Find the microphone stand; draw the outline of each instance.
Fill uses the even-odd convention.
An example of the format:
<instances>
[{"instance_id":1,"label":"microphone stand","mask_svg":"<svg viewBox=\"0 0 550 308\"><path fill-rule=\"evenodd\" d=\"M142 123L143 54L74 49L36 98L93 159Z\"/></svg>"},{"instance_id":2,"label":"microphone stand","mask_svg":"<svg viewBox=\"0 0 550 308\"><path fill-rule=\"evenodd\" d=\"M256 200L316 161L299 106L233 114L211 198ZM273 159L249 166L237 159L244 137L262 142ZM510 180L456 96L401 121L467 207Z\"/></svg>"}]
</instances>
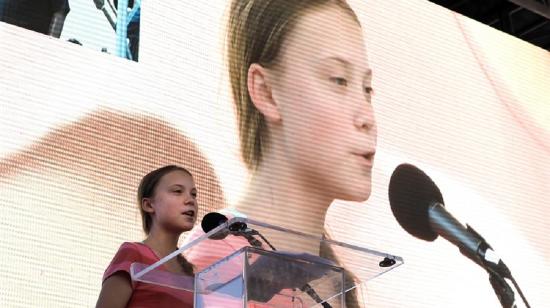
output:
<instances>
[{"instance_id":1,"label":"microphone stand","mask_svg":"<svg viewBox=\"0 0 550 308\"><path fill-rule=\"evenodd\" d=\"M512 289L506 281L497 273L493 271L489 271L489 280L492 287L503 308L516 308L517 306L515 302L514 293Z\"/></svg>"},{"instance_id":2,"label":"microphone stand","mask_svg":"<svg viewBox=\"0 0 550 308\"><path fill-rule=\"evenodd\" d=\"M262 243L252 235L257 235L261 237L265 242L273 251L277 251L275 247L259 232L253 229L243 228L239 228L231 230L231 225L229 228L231 233L235 235L240 235L246 238L250 245L257 248L262 248ZM323 301L321 297L317 293L307 282L306 284L299 289L309 295L316 303L320 304L324 308L333 308L329 303Z\"/></svg>"},{"instance_id":3,"label":"microphone stand","mask_svg":"<svg viewBox=\"0 0 550 308\"><path fill-rule=\"evenodd\" d=\"M107 0L107 4L108 3L111 10L111 12L109 12L105 6L105 0L93 0L95 5L97 9L102 11L107 19L112 28L116 31L116 22L111 15L112 14L116 19L116 11L113 7L109 0Z\"/></svg>"},{"instance_id":4,"label":"microphone stand","mask_svg":"<svg viewBox=\"0 0 550 308\"><path fill-rule=\"evenodd\" d=\"M479 262L489 275L489 281L493 289L503 308L516 308L517 306L515 302L515 295L513 290L508 283L505 278L509 278L520 295L527 308L531 308L526 298L511 273L511 272L501 259L497 264L486 261L484 254L488 249L492 250L492 248L482 236L470 226L467 224L467 229L477 238L478 238L481 244L477 253Z\"/></svg>"}]
</instances>

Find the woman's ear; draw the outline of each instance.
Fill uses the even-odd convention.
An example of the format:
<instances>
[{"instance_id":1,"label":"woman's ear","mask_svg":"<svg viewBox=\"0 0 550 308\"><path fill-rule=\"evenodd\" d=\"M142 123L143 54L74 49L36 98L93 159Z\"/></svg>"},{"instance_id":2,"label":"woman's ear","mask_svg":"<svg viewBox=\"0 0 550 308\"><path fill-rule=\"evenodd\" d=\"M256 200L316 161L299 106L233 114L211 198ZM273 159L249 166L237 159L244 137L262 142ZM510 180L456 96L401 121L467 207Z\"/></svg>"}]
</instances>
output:
<instances>
[{"instance_id":1,"label":"woman's ear","mask_svg":"<svg viewBox=\"0 0 550 308\"><path fill-rule=\"evenodd\" d=\"M143 198L141 202L141 206L142 210L146 212L147 213L154 213L154 209L152 205L151 200L150 198Z\"/></svg>"},{"instance_id":2,"label":"woman's ear","mask_svg":"<svg viewBox=\"0 0 550 308\"><path fill-rule=\"evenodd\" d=\"M267 122L276 123L281 122L279 107L273 98L272 91L269 81L266 69L259 64L253 62L248 69L247 83L248 91L251 98L252 102L259 112L263 115Z\"/></svg>"}]
</instances>

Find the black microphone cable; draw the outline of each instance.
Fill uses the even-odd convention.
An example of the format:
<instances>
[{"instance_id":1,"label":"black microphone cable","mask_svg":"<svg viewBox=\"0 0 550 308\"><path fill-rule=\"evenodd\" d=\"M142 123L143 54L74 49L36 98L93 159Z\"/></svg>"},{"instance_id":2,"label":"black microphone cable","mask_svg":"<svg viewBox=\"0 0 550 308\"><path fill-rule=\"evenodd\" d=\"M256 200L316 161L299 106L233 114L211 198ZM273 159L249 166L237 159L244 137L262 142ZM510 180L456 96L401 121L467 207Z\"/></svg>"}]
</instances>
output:
<instances>
[{"instance_id":1,"label":"black microphone cable","mask_svg":"<svg viewBox=\"0 0 550 308\"><path fill-rule=\"evenodd\" d=\"M262 244L259 240L254 237L254 235L259 235L262 239L273 251L278 251L261 233L256 230L247 228L246 224L242 223L236 223L229 227L230 231L235 235L240 235L246 238L250 245L258 248L262 248ZM322 305L322 307L327 308L333 308L329 303L323 301L316 291L307 283L299 289L307 294L317 303Z\"/></svg>"},{"instance_id":2,"label":"black microphone cable","mask_svg":"<svg viewBox=\"0 0 550 308\"><path fill-rule=\"evenodd\" d=\"M242 236L247 239L247 240L252 247L262 248L262 243L253 236L257 235L274 251L278 250L258 231L247 227L246 223L237 222L227 227L229 228L230 233L238 236ZM218 226L224 223L229 219L222 214L214 212L205 215L206 221L203 219L202 228L206 233ZM324 301L312 287L309 283L307 283L299 289L306 293L317 303L322 305L323 308L333 308L330 304Z\"/></svg>"}]
</instances>

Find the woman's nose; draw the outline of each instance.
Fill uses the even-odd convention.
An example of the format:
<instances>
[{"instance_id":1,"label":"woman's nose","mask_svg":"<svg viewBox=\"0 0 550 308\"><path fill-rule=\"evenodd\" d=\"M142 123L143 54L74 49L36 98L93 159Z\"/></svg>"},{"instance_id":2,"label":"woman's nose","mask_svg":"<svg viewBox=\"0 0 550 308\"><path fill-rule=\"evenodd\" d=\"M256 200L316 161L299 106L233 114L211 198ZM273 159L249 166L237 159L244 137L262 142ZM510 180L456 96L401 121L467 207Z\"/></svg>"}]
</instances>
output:
<instances>
[{"instance_id":1,"label":"woman's nose","mask_svg":"<svg viewBox=\"0 0 550 308\"><path fill-rule=\"evenodd\" d=\"M191 194L187 194L184 202L185 202L186 205L194 205L196 204L196 200Z\"/></svg>"},{"instance_id":2,"label":"woman's nose","mask_svg":"<svg viewBox=\"0 0 550 308\"><path fill-rule=\"evenodd\" d=\"M370 102L365 103L360 106L359 110L354 119L354 124L357 129L362 131L367 132L375 128L376 124L373 107Z\"/></svg>"}]
</instances>

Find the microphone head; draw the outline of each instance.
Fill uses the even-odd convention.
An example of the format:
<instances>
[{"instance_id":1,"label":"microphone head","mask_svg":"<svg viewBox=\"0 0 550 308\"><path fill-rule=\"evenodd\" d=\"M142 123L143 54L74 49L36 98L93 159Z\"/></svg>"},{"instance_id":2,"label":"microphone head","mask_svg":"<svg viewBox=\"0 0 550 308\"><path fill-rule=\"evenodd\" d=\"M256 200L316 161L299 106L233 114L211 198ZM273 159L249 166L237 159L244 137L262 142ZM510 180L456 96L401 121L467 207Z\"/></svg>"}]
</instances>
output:
<instances>
[{"instance_id":1,"label":"microphone head","mask_svg":"<svg viewBox=\"0 0 550 308\"><path fill-rule=\"evenodd\" d=\"M225 222L229 219L224 215L216 212L212 212L205 215L201 223L201 226L204 232L207 233Z\"/></svg>"},{"instance_id":2,"label":"microphone head","mask_svg":"<svg viewBox=\"0 0 550 308\"><path fill-rule=\"evenodd\" d=\"M400 164L394 171L390 180L388 193L392 212L394 216L403 229L415 237L428 241L433 241L438 237L437 233L433 231L430 225L429 214L429 208L432 203L437 202L443 205L444 201L440 191L434 182L422 171L413 165L409 164Z\"/></svg>"}]
</instances>

